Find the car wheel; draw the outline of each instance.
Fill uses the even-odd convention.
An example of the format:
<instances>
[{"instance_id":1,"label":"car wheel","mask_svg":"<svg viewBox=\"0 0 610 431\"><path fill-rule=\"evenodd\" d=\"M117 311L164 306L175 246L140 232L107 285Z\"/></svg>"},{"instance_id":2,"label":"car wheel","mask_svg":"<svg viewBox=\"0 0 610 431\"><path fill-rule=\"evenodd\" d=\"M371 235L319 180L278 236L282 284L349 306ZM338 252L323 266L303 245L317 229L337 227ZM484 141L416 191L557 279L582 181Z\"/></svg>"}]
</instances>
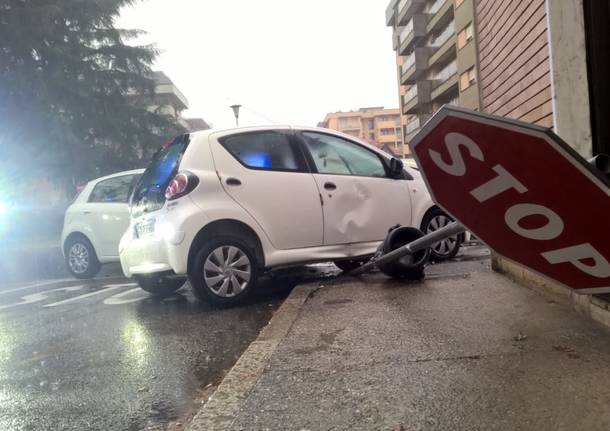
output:
<instances>
[{"instance_id":1,"label":"car wheel","mask_svg":"<svg viewBox=\"0 0 610 431\"><path fill-rule=\"evenodd\" d=\"M90 242L84 237L78 236L69 240L65 247L65 259L67 268L72 275L79 279L89 279L94 277L99 271L101 267L94 249Z\"/></svg>"},{"instance_id":2,"label":"car wheel","mask_svg":"<svg viewBox=\"0 0 610 431\"><path fill-rule=\"evenodd\" d=\"M431 259L435 261L443 261L455 257L458 252L464 236L457 234L438 242L430 247L431 255ZM422 223L422 231L427 234L435 231L445 226L454 220L441 210L436 208L427 213Z\"/></svg>"},{"instance_id":3,"label":"car wheel","mask_svg":"<svg viewBox=\"0 0 610 431\"><path fill-rule=\"evenodd\" d=\"M220 306L228 306L240 303L250 295L256 283L258 275L258 268L254 253L251 247L240 239L232 237L218 237L208 241L197 254L190 276L193 289L195 294L200 300L207 301Z\"/></svg>"},{"instance_id":4,"label":"car wheel","mask_svg":"<svg viewBox=\"0 0 610 431\"><path fill-rule=\"evenodd\" d=\"M344 272L349 272L361 266L369 260L365 258L366 259L360 259L344 260L336 261L334 262L335 266L336 266Z\"/></svg>"},{"instance_id":5,"label":"car wheel","mask_svg":"<svg viewBox=\"0 0 610 431\"><path fill-rule=\"evenodd\" d=\"M181 287L185 283L184 279L169 278L162 275L157 275L143 276L134 276L134 278L140 287L147 292L148 292L155 296L164 297L171 295Z\"/></svg>"}]
</instances>

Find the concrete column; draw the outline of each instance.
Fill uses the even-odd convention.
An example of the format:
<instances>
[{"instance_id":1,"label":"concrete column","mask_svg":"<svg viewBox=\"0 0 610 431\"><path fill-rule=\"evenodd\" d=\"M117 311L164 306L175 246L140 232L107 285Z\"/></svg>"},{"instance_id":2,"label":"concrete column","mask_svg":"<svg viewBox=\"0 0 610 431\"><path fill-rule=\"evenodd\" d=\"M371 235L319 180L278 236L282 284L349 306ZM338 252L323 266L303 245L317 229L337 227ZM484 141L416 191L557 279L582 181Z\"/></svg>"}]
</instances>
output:
<instances>
[{"instance_id":1,"label":"concrete column","mask_svg":"<svg viewBox=\"0 0 610 431\"><path fill-rule=\"evenodd\" d=\"M583 8L583 0L546 0L551 62L554 123L555 132L580 154L587 159L592 155L592 140L588 86Z\"/></svg>"}]
</instances>

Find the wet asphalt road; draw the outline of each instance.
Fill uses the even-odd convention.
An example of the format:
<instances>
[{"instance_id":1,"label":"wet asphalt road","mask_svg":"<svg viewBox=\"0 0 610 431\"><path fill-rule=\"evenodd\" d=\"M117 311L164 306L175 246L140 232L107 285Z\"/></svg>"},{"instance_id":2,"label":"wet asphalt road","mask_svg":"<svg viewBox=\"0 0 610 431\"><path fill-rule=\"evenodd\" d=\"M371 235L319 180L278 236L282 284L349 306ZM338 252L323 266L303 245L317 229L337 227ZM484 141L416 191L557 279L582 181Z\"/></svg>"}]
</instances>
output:
<instances>
[{"instance_id":1,"label":"wet asphalt road","mask_svg":"<svg viewBox=\"0 0 610 431\"><path fill-rule=\"evenodd\" d=\"M25 284L0 286L0 430L149 430L179 429L256 336L294 285L305 280L321 279L338 274L336 268L330 264L283 271L267 282L246 305L228 309L215 309L196 300L187 285L172 297L162 300L150 297L129 280L119 277L111 270L101 277L91 281L69 279ZM471 246L454 262L427 267L427 277L440 277L449 273L474 271L479 265L488 265L487 250Z\"/></svg>"},{"instance_id":2,"label":"wet asphalt road","mask_svg":"<svg viewBox=\"0 0 610 431\"><path fill-rule=\"evenodd\" d=\"M215 309L196 300L187 285L172 297L162 300L152 298L129 280L113 275L84 282L72 279L0 287L0 430L131 430L179 428L209 386L217 383L269 320L273 312L296 283L306 278L326 277L328 271L337 271L331 266L285 271L268 283L245 305L229 309Z\"/></svg>"}]
</instances>

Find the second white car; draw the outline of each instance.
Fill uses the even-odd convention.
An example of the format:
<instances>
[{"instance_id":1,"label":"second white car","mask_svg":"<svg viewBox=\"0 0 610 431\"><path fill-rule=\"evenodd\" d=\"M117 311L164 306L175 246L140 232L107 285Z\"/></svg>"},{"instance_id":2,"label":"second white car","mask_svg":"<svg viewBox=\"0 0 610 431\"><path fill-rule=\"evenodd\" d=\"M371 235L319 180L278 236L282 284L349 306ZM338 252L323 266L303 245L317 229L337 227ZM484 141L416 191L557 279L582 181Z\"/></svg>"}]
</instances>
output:
<instances>
[{"instance_id":1,"label":"second white car","mask_svg":"<svg viewBox=\"0 0 610 431\"><path fill-rule=\"evenodd\" d=\"M66 211L61 239L62 249L68 270L77 278L90 278L96 275L104 263L116 262L119 260L118 251L119 240L129 226L130 220L128 201L135 184L144 170L140 169L116 173L90 181L75 198Z\"/></svg>"}]
</instances>

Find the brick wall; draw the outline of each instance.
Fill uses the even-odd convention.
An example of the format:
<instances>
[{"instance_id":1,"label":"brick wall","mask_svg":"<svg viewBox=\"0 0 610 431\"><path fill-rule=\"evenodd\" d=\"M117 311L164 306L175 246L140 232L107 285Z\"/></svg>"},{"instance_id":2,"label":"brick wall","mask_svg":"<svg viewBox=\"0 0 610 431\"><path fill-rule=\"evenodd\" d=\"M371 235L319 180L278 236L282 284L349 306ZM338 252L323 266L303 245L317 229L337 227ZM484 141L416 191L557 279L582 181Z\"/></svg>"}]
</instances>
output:
<instances>
[{"instance_id":1,"label":"brick wall","mask_svg":"<svg viewBox=\"0 0 610 431\"><path fill-rule=\"evenodd\" d=\"M550 68L546 12L544 0L476 0L476 7L480 74L479 78L483 111L538 124L545 127L553 127L553 119Z\"/></svg>"}]
</instances>

